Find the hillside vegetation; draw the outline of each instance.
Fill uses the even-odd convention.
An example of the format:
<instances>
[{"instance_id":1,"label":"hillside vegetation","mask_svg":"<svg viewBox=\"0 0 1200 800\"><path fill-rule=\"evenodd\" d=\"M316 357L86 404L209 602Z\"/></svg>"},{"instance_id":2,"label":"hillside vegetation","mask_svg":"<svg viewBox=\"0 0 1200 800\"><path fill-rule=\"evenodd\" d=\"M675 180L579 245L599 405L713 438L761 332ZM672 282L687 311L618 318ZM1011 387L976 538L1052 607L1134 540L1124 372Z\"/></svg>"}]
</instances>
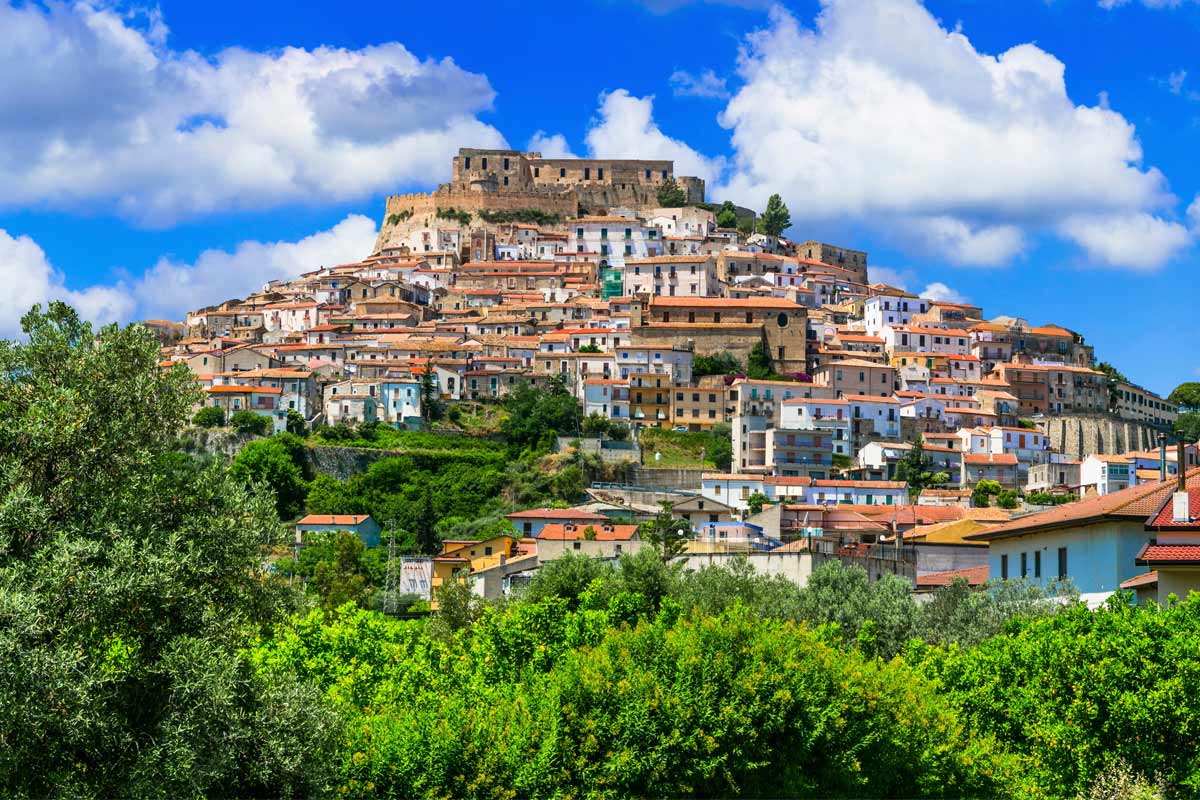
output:
<instances>
[{"instance_id":1,"label":"hillside vegetation","mask_svg":"<svg viewBox=\"0 0 1200 800\"><path fill-rule=\"evenodd\" d=\"M436 513L461 514L467 523L512 489L509 471L528 464L551 491L574 457L548 456L541 447L573 420L556 392L521 393L500 456L492 442L465 446L451 463L433 457L430 439L402 437L414 449L346 482L323 482L318 497L293 457L299 437L264 439L255 464L187 455L174 449L198 394L186 367L160 370L154 339L141 327L92 329L63 304L24 317L25 342L0 342L0 632L0 793L7 797L676 797L1185 798L1199 795L1200 596L1166 608L1134 608L1119 596L1097 612L1021 582L996 582L977 592L958 582L918 605L899 577L869 583L863 570L825 564L803 588L740 565L689 572L649 548L613 564L569 556L543 567L520 596L484 604L465 583L447 582L433 617L403 622L366 609L343 568L360 555L350 539L325 546L308 593L265 565L266 554L289 543L267 475L296 481L307 503L379 503L379 513L418 514L411 524L422 532Z\"/></svg>"}]
</instances>

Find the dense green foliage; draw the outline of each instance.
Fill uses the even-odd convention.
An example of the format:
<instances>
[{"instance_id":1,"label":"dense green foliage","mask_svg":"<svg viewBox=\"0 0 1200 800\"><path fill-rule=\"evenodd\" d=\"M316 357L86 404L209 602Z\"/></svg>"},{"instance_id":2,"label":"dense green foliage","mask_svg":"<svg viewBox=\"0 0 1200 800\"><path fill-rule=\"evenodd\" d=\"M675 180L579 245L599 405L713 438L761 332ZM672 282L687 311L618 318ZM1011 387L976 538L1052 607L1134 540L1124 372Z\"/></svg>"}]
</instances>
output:
<instances>
[{"instance_id":1,"label":"dense green foliage","mask_svg":"<svg viewBox=\"0 0 1200 800\"><path fill-rule=\"evenodd\" d=\"M471 212L464 210L458 210L456 207L438 208L435 215L439 218L451 220L457 223L464 228L471 224L472 216Z\"/></svg>"},{"instance_id":2,"label":"dense green foliage","mask_svg":"<svg viewBox=\"0 0 1200 800\"><path fill-rule=\"evenodd\" d=\"M1200 441L1200 411L1186 411L1178 415L1175 426L1175 433L1184 441L1190 443Z\"/></svg>"},{"instance_id":3,"label":"dense green foliage","mask_svg":"<svg viewBox=\"0 0 1200 800\"><path fill-rule=\"evenodd\" d=\"M351 602L360 608L369 608L374 589L383 582L386 565L379 550L373 552L366 550L360 538L350 531L308 533L295 558L281 559L275 567L281 576L299 579L320 601L321 607L331 610Z\"/></svg>"},{"instance_id":4,"label":"dense green foliage","mask_svg":"<svg viewBox=\"0 0 1200 800\"><path fill-rule=\"evenodd\" d=\"M720 206L716 214L716 223L718 228L734 228L737 224L738 219L735 205L730 201L726 199Z\"/></svg>"},{"instance_id":5,"label":"dense green foliage","mask_svg":"<svg viewBox=\"0 0 1200 800\"><path fill-rule=\"evenodd\" d=\"M920 659L924 669L974 729L990 731L1022 758L1031 780L1048 797L1072 797L1086 790L1103 770L1120 760L1170 788L1173 797L1196 796L1200 791L1200 752L1194 745L1200 730L1200 711L1194 686L1200 685L1200 597L1168 610L1144 610L1117 602L1096 613L1079 604L1054 617L1009 623L1005 634L965 650L919 650L912 655Z\"/></svg>"},{"instance_id":6,"label":"dense green foliage","mask_svg":"<svg viewBox=\"0 0 1200 800\"><path fill-rule=\"evenodd\" d=\"M582 411L580 405L567 388L563 379L557 375L546 390L538 389L526 382L516 386L504 400L504 407L508 414L501 427L513 452L518 453L528 450L545 453L551 449L555 435L574 434L580 431L582 420Z\"/></svg>"},{"instance_id":7,"label":"dense green foliage","mask_svg":"<svg viewBox=\"0 0 1200 800\"><path fill-rule=\"evenodd\" d=\"M477 213L486 222L494 224L501 224L514 222L542 226L554 226L562 223L562 218L558 215L545 212L539 209L531 208L523 208L519 209L493 210L481 210Z\"/></svg>"},{"instance_id":8,"label":"dense green foliage","mask_svg":"<svg viewBox=\"0 0 1200 800\"><path fill-rule=\"evenodd\" d=\"M682 207L686 201L686 196L684 191L677 183L674 178L669 178L658 186L656 195L660 206L666 208L675 208Z\"/></svg>"},{"instance_id":9,"label":"dense green foliage","mask_svg":"<svg viewBox=\"0 0 1200 800\"><path fill-rule=\"evenodd\" d=\"M96 335L71 309L55 302L45 314L36 308L22 320L28 343L0 342L0 548L0 792L7 796L137 797L311 793L325 791L323 767L337 722L303 683L253 672L241 652L247 640L286 611L284 589L262 576L262 547L283 534L268 498L247 493L219 464L205 465L170 449L200 394L186 368L158 369L158 344L144 328L107 326Z\"/></svg>"},{"instance_id":10,"label":"dense green foliage","mask_svg":"<svg viewBox=\"0 0 1200 800\"><path fill-rule=\"evenodd\" d=\"M709 375L723 375L740 374L744 372L742 365L732 354L723 351L712 355L702 355L694 357L692 374L695 378Z\"/></svg>"},{"instance_id":11,"label":"dense green foliage","mask_svg":"<svg viewBox=\"0 0 1200 800\"><path fill-rule=\"evenodd\" d=\"M674 558L677 524L664 512L643 530L653 546L610 563L568 555L540 569L523 592L505 602L481 601L468 584L450 580L438 590L439 612L431 620L397 621L372 611L386 565L348 533L313 535L295 557L263 564L293 546L277 518L301 497L325 513L370 513L428 552L448 531L485 535L513 530L500 514L517 504L566 501L596 466L576 452L552 456L539 447L578 418L578 407L526 396L513 409L549 415L539 426L519 426L520 449L481 439L401 432L382 426L321 430L313 439L396 450L345 482L309 475L304 441L292 433L250 442L231 464L173 451L201 393L186 368L159 369L157 343L142 326L93 330L64 305L22 319L28 342L0 342L0 794L6 797L350 796L413 797L645 797L676 796L1124 798L1199 795L1200 595L1165 608L1134 608L1120 595L1097 612L1074 600L1070 587L997 580L975 591L959 580L919 603L899 576L870 581L863 570L831 561L814 569L805 586L756 573L747 559L691 571Z\"/></svg>"},{"instance_id":12,"label":"dense green foliage","mask_svg":"<svg viewBox=\"0 0 1200 800\"><path fill-rule=\"evenodd\" d=\"M192 419L194 425L207 428L220 427L224 426L226 418L223 408L216 406L205 406L197 411Z\"/></svg>"},{"instance_id":13,"label":"dense green foliage","mask_svg":"<svg viewBox=\"0 0 1200 800\"><path fill-rule=\"evenodd\" d=\"M783 380L784 378L774 370L772 360L768 351L761 342L756 342L752 347L747 358L746 377L757 380Z\"/></svg>"},{"instance_id":14,"label":"dense green foliage","mask_svg":"<svg viewBox=\"0 0 1200 800\"><path fill-rule=\"evenodd\" d=\"M949 476L945 471L938 472L934 471L931 459L924 454L923 438L919 433L907 451L897 462L895 474L896 480L906 482L910 499L915 502L926 488L941 486L949 481Z\"/></svg>"},{"instance_id":15,"label":"dense green foliage","mask_svg":"<svg viewBox=\"0 0 1200 800\"><path fill-rule=\"evenodd\" d=\"M762 620L740 607L714 617L681 616L673 605L655 615L643 614L644 599L628 592L602 603L588 596L574 613L558 598L483 612L469 628L443 638L425 636L418 624L391 623L361 611L344 610L330 620L311 614L254 651L263 672L315 680L347 720L338 779L345 791L354 796L552 797L757 796L930 797L996 794L1008 766L990 738L968 735L957 718L904 663L885 664L839 648L792 624Z\"/></svg>"},{"instance_id":16,"label":"dense green foliage","mask_svg":"<svg viewBox=\"0 0 1200 800\"><path fill-rule=\"evenodd\" d=\"M1170 394L1167 399L1182 410L1193 411L1200 411L1200 382L1186 382L1177 386Z\"/></svg>"},{"instance_id":17,"label":"dense green foliage","mask_svg":"<svg viewBox=\"0 0 1200 800\"><path fill-rule=\"evenodd\" d=\"M292 433L283 433L268 439L261 439L250 442L237 454L230 467L230 476L252 485L261 485L272 493L279 518L287 520L293 519L303 511L308 489L307 474L308 464L303 441Z\"/></svg>"},{"instance_id":18,"label":"dense green foliage","mask_svg":"<svg viewBox=\"0 0 1200 800\"><path fill-rule=\"evenodd\" d=\"M1032 505L1060 505L1073 502L1079 499L1078 495L1072 494L1053 494L1046 492L1033 492L1026 496L1026 501Z\"/></svg>"},{"instance_id":19,"label":"dense green foliage","mask_svg":"<svg viewBox=\"0 0 1200 800\"><path fill-rule=\"evenodd\" d=\"M229 426L239 433L245 435L257 435L264 436L270 433L272 426L271 419L245 408L232 414L229 418Z\"/></svg>"},{"instance_id":20,"label":"dense green foliage","mask_svg":"<svg viewBox=\"0 0 1200 800\"><path fill-rule=\"evenodd\" d=\"M769 198L766 207L758 221L758 231L764 234L778 237L791 225L790 214L786 205L782 200L779 194L772 194Z\"/></svg>"}]
</instances>

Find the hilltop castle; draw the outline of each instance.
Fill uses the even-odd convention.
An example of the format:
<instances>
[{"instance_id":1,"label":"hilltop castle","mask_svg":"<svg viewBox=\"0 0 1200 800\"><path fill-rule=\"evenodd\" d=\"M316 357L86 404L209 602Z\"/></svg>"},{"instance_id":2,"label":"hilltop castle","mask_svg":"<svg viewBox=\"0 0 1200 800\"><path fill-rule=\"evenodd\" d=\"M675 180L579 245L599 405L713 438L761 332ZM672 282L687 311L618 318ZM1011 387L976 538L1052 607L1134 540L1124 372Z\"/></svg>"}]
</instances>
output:
<instances>
[{"instance_id":1,"label":"hilltop castle","mask_svg":"<svg viewBox=\"0 0 1200 800\"><path fill-rule=\"evenodd\" d=\"M544 226L555 226L583 212L595 214L618 208L637 211L658 207L657 190L665 181L674 180L684 192L687 204L704 201L704 181L694 176L675 176L672 160L555 159L543 158L539 152L461 148L452 161L451 182L440 185L434 193L416 193L388 197L375 252L401 244L412 230L439 225L439 220L479 227L514 221L535 221Z\"/></svg>"}]
</instances>

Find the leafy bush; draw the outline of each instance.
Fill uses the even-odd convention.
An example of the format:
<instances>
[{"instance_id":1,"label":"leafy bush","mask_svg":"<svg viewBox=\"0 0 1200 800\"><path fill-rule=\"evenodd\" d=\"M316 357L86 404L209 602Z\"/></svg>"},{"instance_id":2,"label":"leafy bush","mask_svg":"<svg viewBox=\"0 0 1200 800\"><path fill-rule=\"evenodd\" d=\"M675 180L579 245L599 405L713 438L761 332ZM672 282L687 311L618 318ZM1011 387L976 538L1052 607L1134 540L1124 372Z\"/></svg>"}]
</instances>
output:
<instances>
[{"instance_id":1,"label":"leafy bush","mask_svg":"<svg viewBox=\"0 0 1200 800\"><path fill-rule=\"evenodd\" d=\"M270 491L279 517L285 520L293 519L303 511L308 488L305 472L309 468L306 454L302 440L290 433L282 433L274 437L250 442L235 457L230 468L230 477L248 484L262 485Z\"/></svg>"},{"instance_id":2,"label":"leafy bush","mask_svg":"<svg viewBox=\"0 0 1200 800\"><path fill-rule=\"evenodd\" d=\"M1172 797L1195 797L1200 790L1200 753L1194 743L1200 729L1200 712L1194 687L1200 684L1200 597L1167 609L1137 609L1119 595L1103 609L1093 612L1083 604L1074 604L1054 616L1009 622L1003 633L968 649L922 649L909 654L937 684L974 730L991 734L1020 756L1041 796L1056 798L1084 797L1098 779L1120 761L1152 781L1163 783Z\"/></svg>"},{"instance_id":3,"label":"leafy bush","mask_svg":"<svg viewBox=\"0 0 1200 800\"><path fill-rule=\"evenodd\" d=\"M252 656L263 672L317 681L346 720L340 791L355 796L553 797L564 796L978 796L998 794L1009 776L1009 763L987 736L966 736L956 715L902 662L886 664L836 650L813 633L786 623L761 621L739 607L715 617L687 617L667 609L630 627L619 624L647 608L637 593L622 593L603 601L586 596L577 612L557 598L456 615L458 623L475 616L472 625L431 638L415 625L344 607L330 620L311 615L259 645Z\"/></svg>"},{"instance_id":4,"label":"leafy bush","mask_svg":"<svg viewBox=\"0 0 1200 800\"><path fill-rule=\"evenodd\" d=\"M200 427L211 428L224 426L225 422L225 413L222 407L216 406L205 406L196 412L192 419L193 424Z\"/></svg>"},{"instance_id":5,"label":"leafy bush","mask_svg":"<svg viewBox=\"0 0 1200 800\"><path fill-rule=\"evenodd\" d=\"M563 220L559 215L544 212L538 209L529 208L522 209L494 210L482 210L478 212L480 217L486 222L494 224L501 224L514 222L542 226L553 226L561 224Z\"/></svg>"},{"instance_id":6,"label":"leafy bush","mask_svg":"<svg viewBox=\"0 0 1200 800\"><path fill-rule=\"evenodd\" d=\"M270 418L247 409L243 409L234 413L229 419L229 424L237 433L245 435L257 435L264 436L270 433L272 426Z\"/></svg>"},{"instance_id":7,"label":"leafy bush","mask_svg":"<svg viewBox=\"0 0 1200 800\"><path fill-rule=\"evenodd\" d=\"M743 367L733 355L727 352L722 352L708 356L703 355L694 357L692 375L696 377L711 375L721 375L740 374L744 372Z\"/></svg>"}]
</instances>

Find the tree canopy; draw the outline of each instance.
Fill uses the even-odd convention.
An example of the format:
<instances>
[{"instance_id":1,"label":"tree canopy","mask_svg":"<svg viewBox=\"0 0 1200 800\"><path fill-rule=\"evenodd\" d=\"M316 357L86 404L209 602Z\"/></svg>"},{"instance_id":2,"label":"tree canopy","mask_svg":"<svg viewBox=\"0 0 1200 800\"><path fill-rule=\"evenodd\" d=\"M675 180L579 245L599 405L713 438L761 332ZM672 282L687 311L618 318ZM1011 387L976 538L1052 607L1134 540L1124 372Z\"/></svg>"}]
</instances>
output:
<instances>
[{"instance_id":1,"label":"tree canopy","mask_svg":"<svg viewBox=\"0 0 1200 800\"><path fill-rule=\"evenodd\" d=\"M716 223L718 228L736 228L738 221L736 208L732 201L726 200L721 205L716 215Z\"/></svg>"},{"instance_id":2,"label":"tree canopy","mask_svg":"<svg viewBox=\"0 0 1200 800\"><path fill-rule=\"evenodd\" d=\"M780 236L791 224L790 213L779 194L773 194L769 197L767 205L758 222L758 228L761 233L772 236Z\"/></svg>"},{"instance_id":3,"label":"tree canopy","mask_svg":"<svg viewBox=\"0 0 1200 800\"><path fill-rule=\"evenodd\" d=\"M669 178L660 184L657 190L657 199L661 207L668 208L673 208L682 207L686 201L686 196L684 191L673 178Z\"/></svg>"},{"instance_id":4,"label":"tree canopy","mask_svg":"<svg viewBox=\"0 0 1200 800\"><path fill-rule=\"evenodd\" d=\"M249 668L242 653L249 636L280 617L286 596L262 572L262 548L282 535L270 496L251 494L218 464L205 465L171 449L200 393L186 367L158 368L158 344L145 328L108 326L96 333L68 307L54 302L45 313L36 307L21 320L28 342L0 342L0 553L0 784L9 796L194 796L326 791L313 758L327 758L336 730L335 720L301 681L268 679Z\"/></svg>"}]
</instances>

